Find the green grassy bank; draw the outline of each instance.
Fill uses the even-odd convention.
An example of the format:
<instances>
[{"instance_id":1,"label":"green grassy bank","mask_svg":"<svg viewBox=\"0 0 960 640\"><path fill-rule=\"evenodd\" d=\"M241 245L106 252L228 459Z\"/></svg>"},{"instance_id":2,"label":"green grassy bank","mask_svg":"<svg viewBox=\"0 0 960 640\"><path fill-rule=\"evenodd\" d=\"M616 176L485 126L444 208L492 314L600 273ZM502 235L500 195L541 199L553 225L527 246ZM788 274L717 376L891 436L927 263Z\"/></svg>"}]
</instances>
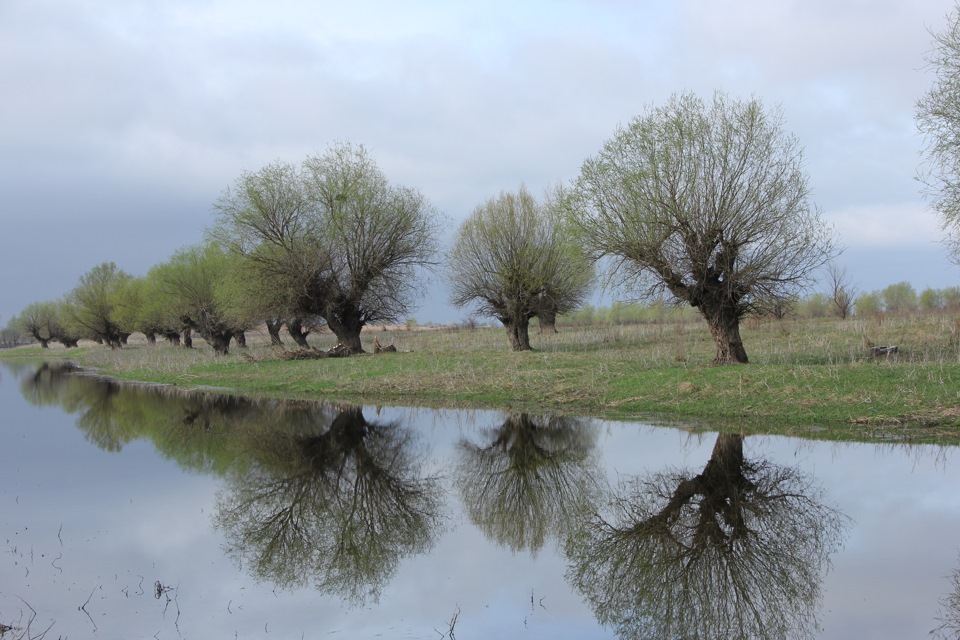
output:
<instances>
[{"instance_id":1,"label":"green grassy bank","mask_svg":"<svg viewBox=\"0 0 960 640\"><path fill-rule=\"evenodd\" d=\"M906 439L918 441L960 442L960 320L945 314L860 319L776 320L748 322L742 332L751 365L712 367L713 347L704 323L679 317L659 324L563 329L556 335L532 335L536 352L511 353L501 329L375 330L364 334L364 345L371 351L374 338L397 347L399 353L370 354L344 359L284 361L263 335L250 334L247 349L233 348L229 356L216 358L201 339L193 350L134 341L121 351L89 344L79 349L24 347L3 352L1 357L65 356L116 378L174 384L186 387L210 386L260 394L332 399L366 404L488 408L535 412L555 412L613 418L652 418L698 426L845 439ZM870 359L869 345L898 345L900 352L895 358ZM329 333L311 337L311 343L322 350L334 344Z\"/></svg>"}]
</instances>

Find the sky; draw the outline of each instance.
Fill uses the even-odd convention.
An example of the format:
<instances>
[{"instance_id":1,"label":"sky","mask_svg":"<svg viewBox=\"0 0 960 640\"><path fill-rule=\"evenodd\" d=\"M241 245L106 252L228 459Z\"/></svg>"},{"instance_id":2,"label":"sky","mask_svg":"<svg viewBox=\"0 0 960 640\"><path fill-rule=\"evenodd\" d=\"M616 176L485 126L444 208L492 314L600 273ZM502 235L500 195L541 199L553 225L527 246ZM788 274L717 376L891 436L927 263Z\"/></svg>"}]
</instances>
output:
<instances>
[{"instance_id":1,"label":"sky","mask_svg":"<svg viewBox=\"0 0 960 640\"><path fill-rule=\"evenodd\" d=\"M459 224L484 200L524 184L534 193L575 179L584 160L597 153L616 128L682 90L709 98L717 89L737 98L755 97L783 112L785 129L803 145L813 200L836 230L845 251L837 260L858 289L869 292L906 279L918 290L960 285L960 268L948 260L937 218L923 199L917 176L923 145L914 120L915 102L933 83L924 55L931 49L930 29L943 29L951 0L789 0L678 0L668 3L603 0L436 2L177 0L2 0L0 12L0 325L31 302L58 299L89 269L106 260L137 276L182 248L199 242L214 220L212 204L239 175L279 159L296 163L340 140L364 145L393 184L419 189L445 217L444 249ZM440 271L413 315L422 323L465 319L470 311L451 308Z\"/></svg>"}]
</instances>

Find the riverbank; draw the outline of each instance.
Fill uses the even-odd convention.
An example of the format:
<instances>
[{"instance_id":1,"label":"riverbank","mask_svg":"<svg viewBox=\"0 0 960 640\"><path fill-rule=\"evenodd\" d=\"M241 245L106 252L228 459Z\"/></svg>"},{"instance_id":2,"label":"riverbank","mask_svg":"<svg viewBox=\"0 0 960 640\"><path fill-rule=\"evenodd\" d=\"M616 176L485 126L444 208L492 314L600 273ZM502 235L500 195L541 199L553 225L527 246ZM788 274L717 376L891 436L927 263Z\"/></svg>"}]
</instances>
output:
<instances>
[{"instance_id":1,"label":"riverbank","mask_svg":"<svg viewBox=\"0 0 960 640\"><path fill-rule=\"evenodd\" d=\"M364 332L365 349L372 350L373 340L397 346L398 352L316 360L284 360L263 334L248 334L248 349L233 348L228 356L217 358L200 339L192 350L134 340L120 351L90 344L78 349L23 347L3 352L0 357L66 357L115 378L193 387L216 387L254 394L328 399L368 404L497 409L519 412L576 414L615 419L656 419L697 427L858 440L895 439L960 442L960 351L957 346L957 319L946 314L916 315L891 318L751 321L741 330L751 365L712 367L713 346L704 323L682 318L657 324L562 329L558 335L532 335L535 352L510 353L503 330L491 328L410 331L396 328ZM898 345L898 353L891 357L871 358L870 346ZM310 337L312 345L322 350L334 344L329 333Z\"/></svg>"}]
</instances>

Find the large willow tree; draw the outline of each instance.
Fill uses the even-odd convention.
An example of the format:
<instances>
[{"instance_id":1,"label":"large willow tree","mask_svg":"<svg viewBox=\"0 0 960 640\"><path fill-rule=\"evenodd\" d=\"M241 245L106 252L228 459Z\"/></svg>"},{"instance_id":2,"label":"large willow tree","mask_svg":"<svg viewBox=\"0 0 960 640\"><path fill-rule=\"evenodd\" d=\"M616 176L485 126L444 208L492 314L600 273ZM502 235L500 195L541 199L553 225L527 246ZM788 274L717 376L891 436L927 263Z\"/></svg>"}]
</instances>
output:
<instances>
[{"instance_id":1,"label":"large willow tree","mask_svg":"<svg viewBox=\"0 0 960 640\"><path fill-rule=\"evenodd\" d=\"M397 321L407 315L419 293L418 270L433 263L436 250L437 218L435 210L418 190L391 185L364 147L341 142L330 147L324 154L307 158L300 166L277 162L241 176L215 205L219 215L213 237L243 257L254 291L270 290L270 301L280 315L323 318L340 343L335 352L340 356L362 352L361 329L369 323Z\"/></svg>"},{"instance_id":2,"label":"large willow tree","mask_svg":"<svg viewBox=\"0 0 960 640\"><path fill-rule=\"evenodd\" d=\"M772 304L795 293L811 280L811 275L836 253L833 234L811 203L808 178L803 168L803 153L796 139L783 131L780 111L765 109L759 100L735 101L718 92L709 104L689 93L673 95L663 106L653 107L613 135L598 154L584 162L577 185L573 218L595 258L610 257L621 280L648 296L671 295L675 301L696 307L707 321L716 346L716 363L746 363L748 358L739 333L739 323L748 313L767 311Z\"/></svg>"}]
</instances>

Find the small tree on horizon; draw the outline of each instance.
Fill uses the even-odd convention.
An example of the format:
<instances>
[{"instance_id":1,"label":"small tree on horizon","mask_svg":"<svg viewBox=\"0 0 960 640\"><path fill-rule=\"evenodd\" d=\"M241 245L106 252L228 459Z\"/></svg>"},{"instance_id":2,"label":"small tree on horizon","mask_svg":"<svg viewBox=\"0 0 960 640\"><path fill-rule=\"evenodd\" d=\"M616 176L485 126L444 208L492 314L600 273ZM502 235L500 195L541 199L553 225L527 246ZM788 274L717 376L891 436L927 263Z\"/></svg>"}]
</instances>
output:
<instances>
[{"instance_id":1,"label":"small tree on horizon","mask_svg":"<svg viewBox=\"0 0 960 640\"><path fill-rule=\"evenodd\" d=\"M857 288L851 283L846 268L838 266L834 261L827 264L827 279L828 295L831 301L835 315L841 319L845 319L853 313L856 299L858 294Z\"/></svg>"}]
</instances>

